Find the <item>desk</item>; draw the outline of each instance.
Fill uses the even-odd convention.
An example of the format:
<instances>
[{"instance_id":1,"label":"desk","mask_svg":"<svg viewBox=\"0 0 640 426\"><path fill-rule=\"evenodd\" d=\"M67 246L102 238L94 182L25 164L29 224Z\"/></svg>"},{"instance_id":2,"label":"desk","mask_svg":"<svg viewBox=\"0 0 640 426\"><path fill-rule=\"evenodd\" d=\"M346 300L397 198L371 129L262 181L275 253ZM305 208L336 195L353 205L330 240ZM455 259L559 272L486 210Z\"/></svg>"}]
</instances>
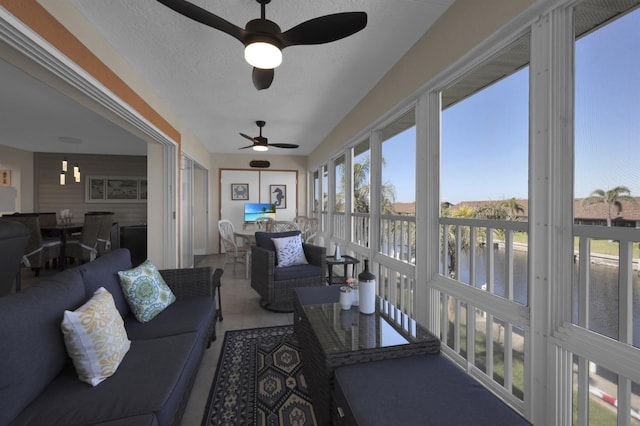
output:
<instances>
[{"instance_id":1,"label":"desk","mask_svg":"<svg viewBox=\"0 0 640 426\"><path fill-rule=\"evenodd\" d=\"M355 265L359 263L359 260L351 256L347 255L342 255L338 261L334 256L326 256L326 262L328 269L328 275L327 282L329 285L334 284L344 284L346 281L347 273L347 269L348 265L352 265L352 274L354 274ZM344 265L344 272L342 277L333 277L333 265ZM356 278L352 275L352 278Z\"/></svg>"},{"instance_id":2,"label":"desk","mask_svg":"<svg viewBox=\"0 0 640 426\"><path fill-rule=\"evenodd\" d=\"M64 269L66 254L67 237L72 234L82 232L83 224L56 224L58 225L41 226L41 234L46 237L60 237L60 255L58 261L58 270L61 271Z\"/></svg>"}]
</instances>

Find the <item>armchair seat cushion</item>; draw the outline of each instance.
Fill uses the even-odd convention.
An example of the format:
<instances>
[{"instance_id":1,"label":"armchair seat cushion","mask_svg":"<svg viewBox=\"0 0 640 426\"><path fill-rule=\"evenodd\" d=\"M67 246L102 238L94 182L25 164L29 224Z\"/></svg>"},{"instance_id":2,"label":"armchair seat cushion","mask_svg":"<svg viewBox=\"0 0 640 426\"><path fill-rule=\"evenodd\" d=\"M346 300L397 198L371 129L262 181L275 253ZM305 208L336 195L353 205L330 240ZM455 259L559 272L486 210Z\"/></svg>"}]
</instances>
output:
<instances>
[{"instance_id":1,"label":"armchair seat cushion","mask_svg":"<svg viewBox=\"0 0 640 426\"><path fill-rule=\"evenodd\" d=\"M297 279L302 278L307 278L317 276L322 276L323 272L322 268L319 266L308 264L306 265L298 265L290 266L279 268L274 268L274 281L281 281Z\"/></svg>"}]
</instances>

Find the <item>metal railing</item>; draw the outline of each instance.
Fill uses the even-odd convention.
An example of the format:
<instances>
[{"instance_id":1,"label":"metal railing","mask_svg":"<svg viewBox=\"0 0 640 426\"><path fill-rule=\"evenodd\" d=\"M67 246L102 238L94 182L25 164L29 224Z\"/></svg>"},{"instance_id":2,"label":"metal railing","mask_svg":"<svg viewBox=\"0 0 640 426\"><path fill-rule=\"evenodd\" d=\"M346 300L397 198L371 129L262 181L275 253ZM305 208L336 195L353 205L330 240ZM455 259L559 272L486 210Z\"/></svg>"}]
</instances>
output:
<instances>
[{"instance_id":1,"label":"metal railing","mask_svg":"<svg viewBox=\"0 0 640 426\"><path fill-rule=\"evenodd\" d=\"M380 218L380 235L379 252L386 256L412 264L415 264L416 244L416 224L414 216L400 215L382 215Z\"/></svg>"},{"instance_id":2,"label":"metal railing","mask_svg":"<svg viewBox=\"0 0 640 426\"><path fill-rule=\"evenodd\" d=\"M370 242L370 217L369 213L351 213L352 229L352 242L362 247L370 247L369 240Z\"/></svg>"},{"instance_id":3,"label":"metal railing","mask_svg":"<svg viewBox=\"0 0 640 426\"><path fill-rule=\"evenodd\" d=\"M575 310L572 321L573 326L566 326L571 332L563 330L555 334L558 345L573 353L574 361L572 388L577 400L577 425L590 424L591 404L609 405L608 410L612 412L610 421L619 425L640 425L640 401L638 376L637 372L640 365L640 342L634 340L634 313L639 307L633 305L637 283L638 259L633 259L633 245L640 242L640 229L581 225L574 225L573 232L578 248L574 253L574 260L577 264L577 276L573 277L576 287L572 302ZM614 322L612 329L603 328L601 324L594 324L592 312L596 304L606 304L607 319ZM608 270L606 282L595 280L593 276L594 264ZM598 253L603 245L614 249L613 253ZM563 339L564 335L579 335L580 339ZM620 366L630 366L630 371L621 371ZM606 293L611 301L602 301ZM602 348L616 348L614 352ZM625 358L622 363L617 357ZM634 360L632 365L627 359Z\"/></svg>"},{"instance_id":4,"label":"metal railing","mask_svg":"<svg viewBox=\"0 0 640 426\"><path fill-rule=\"evenodd\" d=\"M526 347L530 344L529 335L529 310L527 304L528 283L526 273L515 276L517 251L527 251L526 243L514 243L514 234L528 232L528 223L524 222L442 217L440 221L440 278L435 280L434 286L440 301L440 337L443 343L443 351L460 364L471 374L522 411L527 388L525 382ZM526 265L528 256L519 255L517 261ZM496 272L497 264L502 269Z\"/></svg>"}]
</instances>

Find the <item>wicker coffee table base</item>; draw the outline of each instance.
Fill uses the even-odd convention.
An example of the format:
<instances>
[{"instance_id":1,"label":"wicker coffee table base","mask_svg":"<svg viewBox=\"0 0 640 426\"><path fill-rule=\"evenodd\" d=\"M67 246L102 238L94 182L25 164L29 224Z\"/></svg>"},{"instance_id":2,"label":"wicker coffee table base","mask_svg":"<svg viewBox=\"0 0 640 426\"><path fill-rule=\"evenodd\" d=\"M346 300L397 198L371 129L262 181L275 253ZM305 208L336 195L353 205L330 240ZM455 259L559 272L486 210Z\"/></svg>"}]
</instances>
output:
<instances>
[{"instance_id":1,"label":"wicker coffee table base","mask_svg":"<svg viewBox=\"0 0 640 426\"><path fill-rule=\"evenodd\" d=\"M435 336L431 339L415 342L410 344L371 349L364 349L326 355L297 297L294 303L294 330L299 341L304 374L307 381L312 399L318 425L331 425L337 418L333 418L336 410L333 405L334 375L334 370L341 366L365 362L399 358L425 354L436 354L440 352L440 341Z\"/></svg>"}]
</instances>

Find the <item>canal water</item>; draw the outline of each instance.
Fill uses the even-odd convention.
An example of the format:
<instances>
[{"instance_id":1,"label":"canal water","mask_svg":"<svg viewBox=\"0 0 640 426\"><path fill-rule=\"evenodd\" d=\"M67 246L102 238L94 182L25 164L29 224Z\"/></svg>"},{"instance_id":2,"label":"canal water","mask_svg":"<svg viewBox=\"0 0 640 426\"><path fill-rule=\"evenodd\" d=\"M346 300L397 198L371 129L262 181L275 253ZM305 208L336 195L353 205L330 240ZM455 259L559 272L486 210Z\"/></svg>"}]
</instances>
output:
<instances>
[{"instance_id":1,"label":"canal water","mask_svg":"<svg viewBox=\"0 0 640 426\"><path fill-rule=\"evenodd\" d=\"M591 263L590 268L589 305L589 329L593 331L615 339L618 339L618 315L619 311L618 280L618 268ZM528 270L527 265L527 252L517 251L514 254L514 279L513 298L516 302L526 305L528 300L527 283ZM494 249L494 294L506 297L505 284L507 280L505 262L505 249ZM632 273L633 279L633 343L634 347L640 347L640 277L637 270ZM474 287L481 288L487 282L486 273L486 248L476 248L475 282ZM575 262L572 286L573 310L573 322L577 324L579 295L578 282L578 274L579 262ZM460 280L470 285L469 251L464 251L460 260Z\"/></svg>"}]
</instances>

